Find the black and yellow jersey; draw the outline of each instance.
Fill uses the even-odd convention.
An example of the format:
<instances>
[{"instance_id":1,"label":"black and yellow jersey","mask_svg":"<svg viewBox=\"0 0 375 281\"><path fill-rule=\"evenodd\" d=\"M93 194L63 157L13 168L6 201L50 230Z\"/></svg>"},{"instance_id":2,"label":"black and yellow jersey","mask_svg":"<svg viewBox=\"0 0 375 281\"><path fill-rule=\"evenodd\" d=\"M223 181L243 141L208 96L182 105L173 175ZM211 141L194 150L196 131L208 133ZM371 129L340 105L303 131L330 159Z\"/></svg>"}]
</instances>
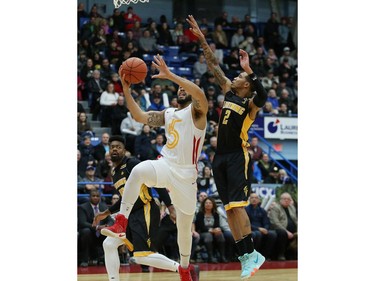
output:
<instances>
[{"instance_id":1,"label":"black and yellow jersey","mask_svg":"<svg viewBox=\"0 0 375 281\"><path fill-rule=\"evenodd\" d=\"M109 209L111 213L115 213L119 211L121 202L121 200L124 189L125 184L129 176L131 171L140 161L140 160L136 158L132 158L124 157L120 165L116 166L112 171L112 175L113 185L116 189L121 198L112 206ZM152 200L151 189L144 185L140 189L140 194L135 203L133 208L134 210L144 206L148 202Z\"/></svg>"},{"instance_id":2,"label":"black and yellow jersey","mask_svg":"<svg viewBox=\"0 0 375 281\"><path fill-rule=\"evenodd\" d=\"M222 154L236 152L243 150L243 148L249 146L248 139L248 131L250 127L254 121L250 119L249 112L250 111L249 106L251 99L247 98L242 98L234 94L232 91L228 91L225 96L224 102L220 118L219 124L217 146L217 154Z\"/></svg>"}]
</instances>

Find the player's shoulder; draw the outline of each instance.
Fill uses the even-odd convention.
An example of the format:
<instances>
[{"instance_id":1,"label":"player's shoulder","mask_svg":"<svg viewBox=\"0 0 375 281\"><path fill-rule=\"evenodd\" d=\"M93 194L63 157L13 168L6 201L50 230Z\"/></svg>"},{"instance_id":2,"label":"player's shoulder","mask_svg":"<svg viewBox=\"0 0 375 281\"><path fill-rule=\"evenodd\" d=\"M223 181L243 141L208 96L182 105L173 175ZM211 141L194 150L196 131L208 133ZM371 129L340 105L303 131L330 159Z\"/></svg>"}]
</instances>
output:
<instances>
[{"instance_id":1,"label":"player's shoulder","mask_svg":"<svg viewBox=\"0 0 375 281\"><path fill-rule=\"evenodd\" d=\"M128 164L132 164L135 165L141 162L137 157L132 156L128 158L127 161Z\"/></svg>"}]
</instances>

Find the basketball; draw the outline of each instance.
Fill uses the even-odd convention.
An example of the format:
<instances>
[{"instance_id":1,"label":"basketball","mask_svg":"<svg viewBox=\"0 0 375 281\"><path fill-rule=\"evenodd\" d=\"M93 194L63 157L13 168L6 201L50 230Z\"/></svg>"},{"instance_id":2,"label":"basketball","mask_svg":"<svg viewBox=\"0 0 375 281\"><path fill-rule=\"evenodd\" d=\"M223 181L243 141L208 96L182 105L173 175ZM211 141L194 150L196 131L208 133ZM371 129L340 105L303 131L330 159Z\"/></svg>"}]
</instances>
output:
<instances>
[{"instance_id":1,"label":"basketball","mask_svg":"<svg viewBox=\"0 0 375 281\"><path fill-rule=\"evenodd\" d=\"M136 57L131 57L124 61L122 64L121 76L128 82L132 84L137 84L143 81L146 77L148 70L146 63L141 59Z\"/></svg>"}]
</instances>

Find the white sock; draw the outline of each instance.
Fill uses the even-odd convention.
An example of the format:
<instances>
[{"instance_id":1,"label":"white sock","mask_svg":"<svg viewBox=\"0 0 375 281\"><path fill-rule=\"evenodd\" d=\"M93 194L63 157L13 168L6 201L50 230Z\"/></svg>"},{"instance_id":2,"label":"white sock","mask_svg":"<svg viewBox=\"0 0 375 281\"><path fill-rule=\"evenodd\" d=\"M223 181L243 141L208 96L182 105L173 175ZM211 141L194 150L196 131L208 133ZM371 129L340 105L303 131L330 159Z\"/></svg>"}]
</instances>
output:
<instances>
[{"instance_id":1,"label":"white sock","mask_svg":"<svg viewBox=\"0 0 375 281\"><path fill-rule=\"evenodd\" d=\"M190 215L188 215L180 211L180 209L176 206L175 205L176 213L177 238L180 254L180 261L181 267L186 268L188 268L190 262L190 258L192 243L191 226L194 218L194 214Z\"/></svg>"},{"instance_id":2,"label":"white sock","mask_svg":"<svg viewBox=\"0 0 375 281\"><path fill-rule=\"evenodd\" d=\"M124 242L120 239L109 237L108 237L104 240L103 245L105 261L105 265L107 272L109 281L120 281L120 277L119 273L120 267L120 262L118 252L118 247Z\"/></svg>"},{"instance_id":3,"label":"white sock","mask_svg":"<svg viewBox=\"0 0 375 281\"><path fill-rule=\"evenodd\" d=\"M179 263L176 262L170 259L165 256L158 253L154 253L147 256L141 257L134 257L134 260L135 258L137 264L141 264L150 266L155 267L161 269L177 272L178 270Z\"/></svg>"}]
</instances>

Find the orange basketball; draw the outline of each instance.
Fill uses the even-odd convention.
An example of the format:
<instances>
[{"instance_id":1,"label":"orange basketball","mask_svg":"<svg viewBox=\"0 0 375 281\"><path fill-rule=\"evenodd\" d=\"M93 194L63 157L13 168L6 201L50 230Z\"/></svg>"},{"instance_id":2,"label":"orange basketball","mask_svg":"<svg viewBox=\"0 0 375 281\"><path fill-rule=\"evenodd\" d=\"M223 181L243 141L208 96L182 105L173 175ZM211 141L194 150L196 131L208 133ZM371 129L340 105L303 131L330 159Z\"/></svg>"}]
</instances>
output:
<instances>
[{"instance_id":1,"label":"orange basketball","mask_svg":"<svg viewBox=\"0 0 375 281\"><path fill-rule=\"evenodd\" d=\"M130 57L122 63L121 77L125 75L124 79L128 82L132 84L137 84L143 81L146 77L148 70L146 63L141 59L136 57Z\"/></svg>"}]
</instances>

